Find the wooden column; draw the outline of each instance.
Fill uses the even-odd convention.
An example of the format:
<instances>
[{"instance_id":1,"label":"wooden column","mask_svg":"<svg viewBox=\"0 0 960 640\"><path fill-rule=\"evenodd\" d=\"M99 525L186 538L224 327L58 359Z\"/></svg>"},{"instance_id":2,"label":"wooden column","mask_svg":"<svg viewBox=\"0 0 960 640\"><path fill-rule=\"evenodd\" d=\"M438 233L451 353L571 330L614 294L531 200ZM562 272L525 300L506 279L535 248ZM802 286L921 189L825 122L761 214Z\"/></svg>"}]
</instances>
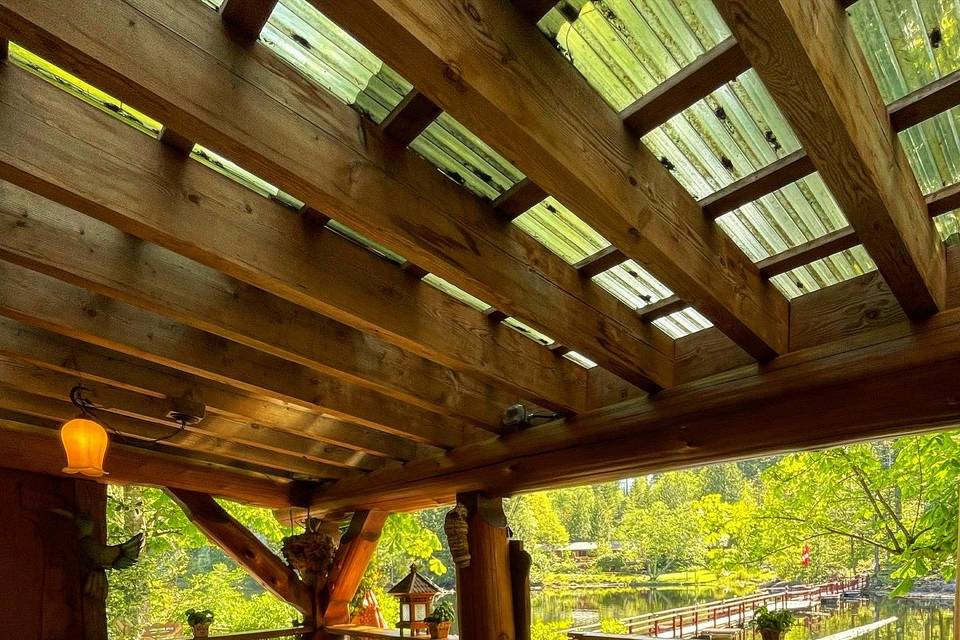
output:
<instances>
[{"instance_id":1,"label":"wooden column","mask_svg":"<svg viewBox=\"0 0 960 640\"><path fill-rule=\"evenodd\" d=\"M387 515L385 511L359 511L354 513L349 527L342 539L329 575L326 594L320 597L323 624L344 624L348 622L349 613L348 606L356 593L363 575L377 546Z\"/></svg>"},{"instance_id":2,"label":"wooden column","mask_svg":"<svg viewBox=\"0 0 960 640\"><path fill-rule=\"evenodd\" d=\"M104 598L83 594L87 570L80 551L78 531L73 516L82 513L94 522L95 535L104 541L106 492L105 486L89 481L4 469L0 469L0 567L0 636L21 640L107 640Z\"/></svg>"},{"instance_id":3,"label":"wooden column","mask_svg":"<svg viewBox=\"0 0 960 640\"><path fill-rule=\"evenodd\" d=\"M531 557L529 553L525 551L522 540L509 540L509 553L513 608L514 614L515 640L530 640L530 629L532 621L530 595L530 579Z\"/></svg>"},{"instance_id":4,"label":"wooden column","mask_svg":"<svg viewBox=\"0 0 960 640\"><path fill-rule=\"evenodd\" d=\"M490 498L482 494L471 493L458 495L458 502L465 505L468 511L470 566L457 570L457 596L460 637L464 640L515 640L514 614L507 529L501 498Z\"/></svg>"}]
</instances>

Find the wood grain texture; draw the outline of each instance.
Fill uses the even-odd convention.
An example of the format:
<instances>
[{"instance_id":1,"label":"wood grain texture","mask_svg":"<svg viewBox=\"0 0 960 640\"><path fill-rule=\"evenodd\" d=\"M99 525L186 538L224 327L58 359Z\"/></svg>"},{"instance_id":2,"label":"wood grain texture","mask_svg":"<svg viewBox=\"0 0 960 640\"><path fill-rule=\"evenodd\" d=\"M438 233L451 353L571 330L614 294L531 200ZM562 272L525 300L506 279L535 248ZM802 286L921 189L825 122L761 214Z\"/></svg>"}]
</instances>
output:
<instances>
[{"instance_id":1,"label":"wood grain texture","mask_svg":"<svg viewBox=\"0 0 960 640\"><path fill-rule=\"evenodd\" d=\"M413 142L442 112L440 108L413 88L391 112L381 124L385 134L400 144L406 146Z\"/></svg>"},{"instance_id":2,"label":"wood grain texture","mask_svg":"<svg viewBox=\"0 0 960 640\"><path fill-rule=\"evenodd\" d=\"M118 301L110 300L46 276L9 263L0 262L0 315L57 333L121 352L213 381L331 415L392 434L443 447L456 446L485 433L462 421L398 402L378 393L336 381L306 368L158 316Z\"/></svg>"},{"instance_id":3,"label":"wood grain texture","mask_svg":"<svg viewBox=\"0 0 960 640\"><path fill-rule=\"evenodd\" d=\"M787 305L781 294L766 284L751 263L727 236L712 227L695 201L646 148L627 129L619 117L537 30L506 2L483 0L465 5L434 0L368 0L346 3L329 0L313 0L313 4L360 40L441 107L511 161L531 179L601 233L629 257L638 259L657 277L755 355L766 359L785 349ZM577 343L559 335L560 341L580 351Z\"/></svg>"},{"instance_id":4,"label":"wood grain texture","mask_svg":"<svg viewBox=\"0 0 960 640\"><path fill-rule=\"evenodd\" d=\"M166 493L183 509L190 521L263 587L304 614L311 615L313 610L313 598L309 589L289 566L269 549L252 533L230 515L208 494L167 487Z\"/></svg>"},{"instance_id":5,"label":"wood grain texture","mask_svg":"<svg viewBox=\"0 0 960 640\"><path fill-rule=\"evenodd\" d=\"M202 5L156 0L122 3L117 0L17 2L0 7L0 30L14 30L35 49L89 81L230 158L299 199L350 226L472 294L556 338L624 376L669 383L670 362L659 349L670 339L637 321L610 293L582 281L565 262L519 229L504 225L493 217L489 203L477 199L440 174L429 162L396 144L354 110L318 88L262 46L244 49L229 40ZM553 371L538 371L540 388L563 367L554 359ZM143 48L165 51L165 56L132 55ZM437 351L431 357L450 358L449 352ZM573 396L558 392L553 399ZM513 378L525 372L516 368ZM484 360L503 365L508 361Z\"/></svg>"},{"instance_id":6,"label":"wood grain texture","mask_svg":"<svg viewBox=\"0 0 960 640\"><path fill-rule=\"evenodd\" d=\"M241 502L271 508L286 508L291 505L287 494L288 480L228 467L114 442L110 446L106 463L110 483L155 486L171 485L196 491L202 491ZM0 419L0 449L6 467L61 477L65 460L55 424L48 428L34 425L30 416L17 418L5 413Z\"/></svg>"},{"instance_id":7,"label":"wood grain texture","mask_svg":"<svg viewBox=\"0 0 960 640\"><path fill-rule=\"evenodd\" d=\"M844 11L835 2L815 2L719 0L716 5L812 161L907 314L915 318L925 317L944 307L946 273L942 243L928 218L922 194L888 117L888 113L857 43L856 36Z\"/></svg>"},{"instance_id":8,"label":"wood grain texture","mask_svg":"<svg viewBox=\"0 0 960 640\"><path fill-rule=\"evenodd\" d=\"M458 492L481 491L499 495L548 487L580 484L660 471L941 428L960 420L960 399L954 378L960 362L960 309L940 313L896 338L886 329L861 333L853 338L789 353L765 365L754 364L664 391L654 397L627 402L505 436L498 441L466 447L441 459L410 463L404 469L375 471L361 481L341 481L318 493L314 506L320 510L345 508L348 504L410 510Z\"/></svg>"},{"instance_id":9,"label":"wood grain texture","mask_svg":"<svg viewBox=\"0 0 960 640\"><path fill-rule=\"evenodd\" d=\"M448 415L462 415L493 426L499 423L501 407L516 402L516 396L412 354L383 341L236 280L164 248L133 238L102 222L80 214L6 182L0 181L0 258L142 308L357 385L380 391L399 400ZM453 388L450 380L460 381Z\"/></svg>"},{"instance_id":10,"label":"wood grain texture","mask_svg":"<svg viewBox=\"0 0 960 640\"><path fill-rule=\"evenodd\" d=\"M157 398L177 397L188 393L206 404L208 412L248 424L252 430L268 427L383 458L394 458L402 461L435 454L441 450L306 410L290 404L272 401L214 382L101 347L25 325L6 318L0 318L0 353L8 357L54 371L66 373L78 380L97 382Z\"/></svg>"},{"instance_id":11,"label":"wood grain texture","mask_svg":"<svg viewBox=\"0 0 960 640\"><path fill-rule=\"evenodd\" d=\"M511 404L522 397L567 410L582 407L583 371L574 364L554 357L512 330L492 328L479 314L432 287L412 279L390 263L306 218L296 218L287 208L263 198L198 164L147 146L139 133L12 66L0 71L4 79L0 91L11 107L0 119L8 146L0 159L0 173L21 185L136 236L160 245L260 289L378 337L398 347L505 387ZM469 377L457 375L440 383L443 388L471 388ZM33 113L27 120L17 121L20 108ZM43 113L44 125L30 119ZM75 137L81 125L87 139ZM384 373L391 360L384 358Z\"/></svg>"},{"instance_id":12,"label":"wood grain texture","mask_svg":"<svg viewBox=\"0 0 960 640\"><path fill-rule=\"evenodd\" d=\"M268 20L276 5L278 0L223 0L220 9L221 18L228 29L240 42L249 43L256 41Z\"/></svg>"},{"instance_id":13,"label":"wood grain texture","mask_svg":"<svg viewBox=\"0 0 960 640\"><path fill-rule=\"evenodd\" d=\"M734 80L749 68L749 63L735 39L728 37L637 100L620 113L622 120L639 136L643 136L718 88Z\"/></svg>"},{"instance_id":14,"label":"wood grain texture","mask_svg":"<svg viewBox=\"0 0 960 640\"><path fill-rule=\"evenodd\" d=\"M316 616L326 624L344 624L349 621L348 606L356 593L364 573L377 546L381 532L388 514L383 511L372 511L362 510L354 513L349 526L342 539L331 569L321 615Z\"/></svg>"}]
</instances>

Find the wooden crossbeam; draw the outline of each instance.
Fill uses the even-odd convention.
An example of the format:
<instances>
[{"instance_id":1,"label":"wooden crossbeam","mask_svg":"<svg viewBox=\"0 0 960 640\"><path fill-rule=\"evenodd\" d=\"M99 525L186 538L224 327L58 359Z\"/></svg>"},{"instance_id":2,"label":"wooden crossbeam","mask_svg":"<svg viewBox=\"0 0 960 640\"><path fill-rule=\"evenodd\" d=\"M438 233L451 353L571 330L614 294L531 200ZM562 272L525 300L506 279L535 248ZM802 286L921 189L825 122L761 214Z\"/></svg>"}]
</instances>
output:
<instances>
[{"instance_id":1,"label":"wooden crossbeam","mask_svg":"<svg viewBox=\"0 0 960 640\"><path fill-rule=\"evenodd\" d=\"M357 591L362 577L377 546L381 532L388 514L379 510L354 512L350 524L342 539L329 575L328 588L322 614L323 624L344 624L349 622L348 607Z\"/></svg>"},{"instance_id":2,"label":"wooden crossbeam","mask_svg":"<svg viewBox=\"0 0 960 640\"><path fill-rule=\"evenodd\" d=\"M960 361L960 310L944 311L911 333L891 339L886 330L862 333L856 338L792 353L762 369L750 364L726 375L680 386L657 395L511 434L495 446L481 444L461 449L455 461L437 461L431 465L412 463L401 470L377 471L362 479L338 482L318 494L313 507L320 511L362 506L402 510L418 508L463 491L481 490L496 495L566 485L575 485L653 472L930 430L955 424L960 415L954 376ZM750 424L749 438L744 438L744 424Z\"/></svg>"},{"instance_id":3,"label":"wooden crossbeam","mask_svg":"<svg viewBox=\"0 0 960 640\"><path fill-rule=\"evenodd\" d=\"M215 414L209 414L197 426L187 426L186 430L197 434L214 436L225 441L259 449L277 454L263 453L263 460L271 463L273 468L283 468L288 463L292 463L290 470L314 474L323 473L321 477L340 478L350 475L351 471L383 468L384 460L339 447L324 444L292 433L265 428L255 429L248 424ZM177 424L167 416L168 405L165 399L151 397L88 380L85 385L107 411L116 412L139 421L156 423L161 433L176 433ZM34 394L66 402L71 389L77 382L76 378L68 374L43 368L0 356L0 379L4 384Z\"/></svg>"},{"instance_id":4,"label":"wooden crossbeam","mask_svg":"<svg viewBox=\"0 0 960 640\"><path fill-rule=\"evenodd\" d=\"M223 0L219 10L224 23L235 38L244 43L251 43L257 40L276 5L279 0Z\"/></svg>"},{"instance_id":5,"label":"wooden crossbeam","mask_svg":"<svg viewBox=\"0 0 960 640\"><path fill-rule=\"evenodd\" d=\"M784 187L814 172L815 168L804 150L800 149L792 153L706 197L700 201L705 213L709 218L714 219L741 206Z\"/></svg>"},{"instance_id":6,"label":"wooden crossbeam","mask_svg":"<svg viewBox=\"0 0 960 640\"><path fill-rule=\"evenodd\" d=\"M262 327L283 342L281 328L290 332L286 345L313 363L326 356L319 347L322 329L348 353L331 354L327 364L367 377L358 368L373 366L366 373L385 380L384 371L418 364L395 350L367 361L357 358L360 343L385 351L376 338L457 371L451 376L425 364L414 375L394 377L394 382L413 394L456 403L461 395L450 389L476 390L476 396L506 407L522 397L567 412L585 408L583 371L572 363L557 363L551 355L510 329L493 329L480 314L430 286L410 278L391 263L271 201L259 197L199 164L148 146L139 133L18 68L5 65L0 84L0 175L134 236L148 240L257 288L245 288L242 297L251 296L277 309L258 289L376 336L368 339L306 313L295 313L289 304L284 323ZM235 308L241 304L232 291L209 291L205 293ZM236 318L245 325L258 320L254 318ZM506 389L503 393L489 388L490 383ZM86 134L86 144L79 137L82 126ZM434 318L430 323L421 322L424 315ZM433 392L425 389L434 379Z\"/></svg>"},{"instance_id":7,"label":"wooden crossbeam","mask_svg":"<svg viewBox=\"0 0 960 640\"><path fill-rule=\"evenodd\" d=\"M895 131L903 131L960 104L960 70L951 73L903 97L888 106L891 125Z\"/></svg>"},{"instance_id":8,"label":"wooden crossbeam","mask_svg":"<svg viewBox=\"0 0 960 640\"><path fill-rule=\"evenodd\" d=\"M169 0L130 3L113 0L93 8L85 1L16 0L0 6L0 32L16 32L31 49L71 69L86 80L159 119L210 148L228 151L229 158L303 201L319 209L477 297L562 341L628 380L655 389L670 382L672 340L642 324L612 295L577 277L572 268L519 229L496 223L489 204L473 197L411 151L402 149L349 107L331 99L263 47L243 48L211 31L205 8ZM165 51L165 56L136 56L132 52L145 48ZM464 349L447 349L430 356L447 359ZM510 362L514 359L488 358L482 365ZM302 282L297 282L296 295L304 298ZM138 26L135 30L123 27L132 21ZM512 365L508 381L518 373ZM206 105L219 104L215 114Z\"/></svg>"},{"instance_id":9,"label":"wooden crossbeam","mask_svg":"<svg viewBox=\"0 0 960 640\"><path fill-rule=\"evenodd\" d=\"M289 566L268 548L251 532L227 513L209 494L168 487L166 492L183 510L192 523L253 577L260 585L295 608L302 614L313 615L313 597L309 589Z\"/></svg>"},{"instance_id":10,"label":"wooden crossbeam","mask_svg":"<svg viewBox=\"0 0 960 640\"><path fill-rule=\"evenodd\" d=\"M413 88L391 112L381 124L384 131L387 135L400 144L406 146L413 142L440 114L442 110L425 96Z\"/></svg>"},{"instance_id":11,"label":"wooden crossbeam","mask_svg":"<svg viewBox=\"0 0 960 640\"><path fill-rule=\"evenodd\" d=\"M204 332L159 318L154 314L114 300L105 300L99 296L39 273L0 261L0 314L39 327L251 392L319 411L378 430L442 447L454 447L482 434L473 424L395 401L381 394L335 381L316 372Z\"/></svg>"},{"instance_id":12,"label":"wooden crossbeam","mask_svg":"<svg viewBox=\"0 0 960 640\"><path fill-rule=\"evenodd\" d=\"M491 425L499 422L501 408L514 402L514 396L402 350L397 347L226 276L161 247L139 241L102 222L87 217L6 182L0 181L0 258L117 299L344 380L437 412L463 415ZM450 380L460 380L452 390Z\"/></svg>"},{"instance_id":13,"label":"wooden crossbeam","mask_svg":"<svg viewBox=\"0 0 960 640\"><path fill-rule=\"evenodd\" d=\"M145 449L113 441L109 447L106 463L110 483L155 486L173 486L185 489L205 492L243 502L270 508L285 508L290 506L288 495L289 481L280 478L270 477ZM55 428L36 427L31 418L6 414L0 417L0 451L5 467L54 475L62 475L65 458Z\"/></svg>"},{"instance_id":14,"label":"wooden crossbeam","mask_svg":"<svg viewBox=\"0 0 960 640\"><path fill-rule=\"evenodd\" d=\"M638 310L638 313L642 319L648 322L671 315L688 307L687 303L675 295L672 295L650 304Z\"/></svg>"},{"instance_id":15,"label":"wooden crossbeam","mask_svg":"<svg viewBox=\"0 0 960 640\"><path fill-rule=\"evenodd\" d=\"M192 151L194 147L194 142L188 138L178 133L174 130L164 126L161 130L159 136L159 140L171 148L184 155L189 155Z\"/></svg>"},{"instance_id":16,"label":"wooden crossbeam","mask_svg":"<svg viewBox=\"0 0 960 640\"><path fill-rule=\"evenodd\" d=\"M557 0L513 0L513 4L524 17L528 21L535 24L541 19L557 4Z\"/></svg>"},{"instance_id":17,"label":"wooden crossbeam","mask_svg":"<svg viewBox=\"0 0 960 640\"><path fill-rule=\"evenodd\" d=\"M758 266L762 275L767 278L787 272L793 269L853 247L858 244L857 235L851 227L845 227L760 261Z\"/></svg>"},{"instance_id":18,"label":"wooden crossbeam","mask_svg":"<svg viewBox=\"0 0 960 640\"><path fill-rule=\"evenodd\" d=\"M626 261L627 257L617 248L611 245L575 263L575 267L584 278L591 278L612 268Z\"/></svg>"},{"instance_id":19,"label":"wooden crossbeam","mask_svg":"<svg viewBox=\"0 0 960 640\"><path fill-rule=\"evenodd\" d=\"M527 178L523 178L502 194L493 202L493 209L499 219L506 221L512 221L546 198L548 194Z\"/></svg>"},{"instance_id":20,"label":"wooden crossbeam","mask_svg":"<svg viewBox=\"0 0 960 640\"><path fill-rule=\"evenodd\" d=\"M188 393L205 404L209 412L253 425L270 427L376 456L404 461L441 453L440 449L417 444L405 439L357 425L246 394L238 390L110 350L35 328L4 318L0 318L0 354L44 368L69 374L78 380L98 382L155 397L178 397Z\"/></svg>"},{"instance_id":21,"label":"wooden crossbeam","mask_svg":"<svg viewBox=\"0 0 960 640\"><path fill-rule=\"evenodd\" d=\"M474 2L468 15L443 0L366 0L344 3L333 0L311 0L314 5L348 31L466 127L511 160L523 173L596 229L629 257L640 259L652 273L759 358L768 358L785 350L787 305L782 295L762 280L757 270L727 236L712 231L699 206L649 151L624 132L625 124L579 74L513 6L494 0ZM577 343L559 335L560 341L580 350ZM501 56L502 51L523 52L514 56Z\"/></svg>"},{"instance_id":22,"label":"wooden crossbeam","mask_svg":"<svg viewBox=\"0 0 960 640\"><path fill-rule=\"evenodd\" d=\"M960 208L960 183L948 186L931 194L926 197L928 212L931 216L941 215Z\"/></svg>"},{"instance_id":23,"label":"wooden crossbeam","mask_svg":"<svg viewBox=\"0 0 960 640\"><path fill-rule=\"evenodd\" d=\"M645 135L688 107L746 71L751 66L734 38L727 38L636 101L621 112L621 118L639 136Z\"/></svg>"}]
</instances>

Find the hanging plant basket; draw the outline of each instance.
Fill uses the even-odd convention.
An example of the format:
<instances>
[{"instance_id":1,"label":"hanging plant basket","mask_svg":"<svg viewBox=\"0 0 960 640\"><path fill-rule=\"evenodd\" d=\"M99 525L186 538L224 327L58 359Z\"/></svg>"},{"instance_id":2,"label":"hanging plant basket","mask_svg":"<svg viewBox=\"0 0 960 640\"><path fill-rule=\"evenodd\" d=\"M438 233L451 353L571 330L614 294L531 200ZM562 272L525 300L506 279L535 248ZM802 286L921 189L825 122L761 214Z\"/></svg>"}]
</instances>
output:
<instances>
[{"instance_id":1,"label":"hanging plant basket","mask_svg":"<svg viewBox=\"0 0 960 640\"><path fill-rule=\"evenodd\" d=\"M308 530L302 533L285 537L282 541L281 552L287 563L303 577L308 575L315 576L325 576L331 567L338 544L336 540L328 533L322 532L317 529L319 522L312 519L307 524Z\"/></svg>"}]
</instances>

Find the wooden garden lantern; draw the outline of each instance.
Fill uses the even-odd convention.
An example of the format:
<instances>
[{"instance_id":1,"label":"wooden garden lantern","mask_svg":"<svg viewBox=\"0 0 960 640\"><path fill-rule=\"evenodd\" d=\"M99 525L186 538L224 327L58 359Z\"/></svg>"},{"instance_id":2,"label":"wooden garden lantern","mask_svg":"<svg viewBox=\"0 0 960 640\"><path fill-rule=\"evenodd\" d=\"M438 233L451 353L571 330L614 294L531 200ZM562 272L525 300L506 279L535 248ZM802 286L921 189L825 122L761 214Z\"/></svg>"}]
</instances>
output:
<instances>
[{"instance_id":1,"label":"wooden garden lantern","mask_svg":"<svg viewBox=\"0 0 960 640\"><path fill-rule=\"evenodd\" d=\"M432 612L434 597L442 590L431 581L418 573L416 564L411 564L410 573L388 591L388 594L396 596L400 604L400 619L397 625L402 637L404 628L410 629L411 635L417 635L422 632L428 634L428 624L423 620Z\"/></svg>"}]
</instances>

